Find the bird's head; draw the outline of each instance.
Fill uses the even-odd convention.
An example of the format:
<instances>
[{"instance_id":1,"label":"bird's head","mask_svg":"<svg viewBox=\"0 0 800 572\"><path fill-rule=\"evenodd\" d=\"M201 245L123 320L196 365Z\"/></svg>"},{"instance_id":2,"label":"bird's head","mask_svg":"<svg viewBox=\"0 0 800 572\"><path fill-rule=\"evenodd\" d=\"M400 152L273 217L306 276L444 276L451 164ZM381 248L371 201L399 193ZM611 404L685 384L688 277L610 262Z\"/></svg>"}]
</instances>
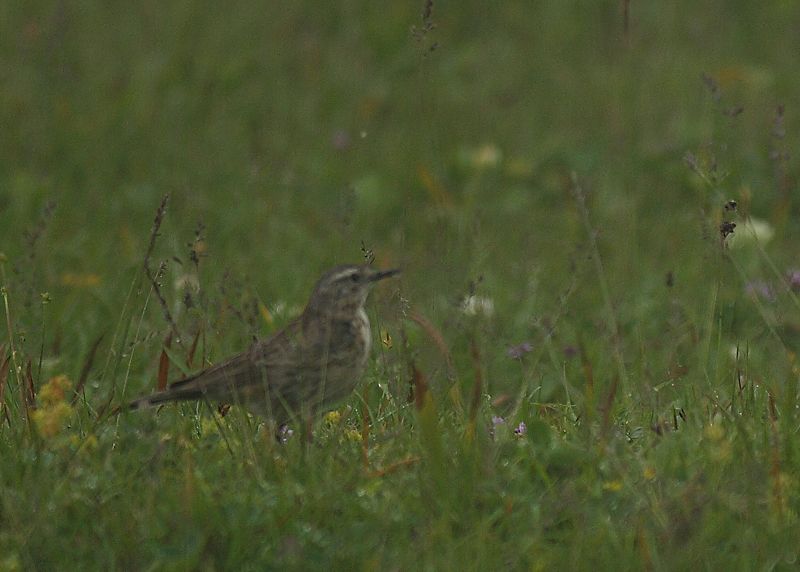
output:
<instances>
[{"instance_id":1,"label":"bird's head","mask_svg":"<svg viewBox=\"0 0 800 572\"><path fill-rule=\"evenodd\" d=\"M375 282L399 274L399 269L383 270L375 269L367 265L342 265L327 271L319 280L310 299L309 306L321 310L329 309L335 312L340 312L356 311L364 305L371 287Z\"/></svg>"}]
</instances>

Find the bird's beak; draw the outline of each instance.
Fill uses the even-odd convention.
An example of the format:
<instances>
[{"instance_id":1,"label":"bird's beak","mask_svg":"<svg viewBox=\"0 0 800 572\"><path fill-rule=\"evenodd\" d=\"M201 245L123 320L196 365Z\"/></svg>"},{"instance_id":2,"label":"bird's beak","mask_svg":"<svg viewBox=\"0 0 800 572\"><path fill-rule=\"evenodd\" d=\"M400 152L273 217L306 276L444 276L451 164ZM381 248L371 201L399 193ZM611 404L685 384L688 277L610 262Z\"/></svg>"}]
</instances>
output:
<instances>
[{"instance_id":1,"label":"bird's beak","mask_svg":"<svg viewBox=\"0 0 800 572\"><path fill-rule=\"evenodd\" d=\"M394 276L400 273L400 269L392 269L388 270L382 271L377 271L368 279L372 282L380 280Z\"/></svg>"}]
</instances>

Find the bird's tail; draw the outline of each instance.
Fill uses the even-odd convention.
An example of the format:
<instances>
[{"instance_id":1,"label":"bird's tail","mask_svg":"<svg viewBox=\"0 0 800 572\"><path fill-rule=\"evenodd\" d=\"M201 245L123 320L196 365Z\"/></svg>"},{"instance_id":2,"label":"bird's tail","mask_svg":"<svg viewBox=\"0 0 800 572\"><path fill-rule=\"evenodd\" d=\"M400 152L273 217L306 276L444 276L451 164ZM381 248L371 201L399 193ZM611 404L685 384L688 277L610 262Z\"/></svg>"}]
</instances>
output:
<instances>
[{"instance_id":1,"label":"bird's tail","mask_svg":"<svg viewBox=\"0 0 800 572\"><path fill-rule=\"evenodd\" d=\"M203 391L198 387L196 383L192 383L198 376L191 377L174 383L166 390L147 396L136 399L132 401L127 405L127 409L131 411L150 408L169 402L201 399L203 396Z\"/></svg>"},{"instance_id":2,"label":"bird's tail","mask_svg":"<svg viewBox=\"0 0 800 572\"><path fill-rule=\"evenodd\" d=\"M178 401L198 399L203 396L201 392L182 392L164 391L153 395L140 398L130 402L127 406L128 410L133 411L143 409L151 408L165 403Z\"/></svg>"}]
</instances>

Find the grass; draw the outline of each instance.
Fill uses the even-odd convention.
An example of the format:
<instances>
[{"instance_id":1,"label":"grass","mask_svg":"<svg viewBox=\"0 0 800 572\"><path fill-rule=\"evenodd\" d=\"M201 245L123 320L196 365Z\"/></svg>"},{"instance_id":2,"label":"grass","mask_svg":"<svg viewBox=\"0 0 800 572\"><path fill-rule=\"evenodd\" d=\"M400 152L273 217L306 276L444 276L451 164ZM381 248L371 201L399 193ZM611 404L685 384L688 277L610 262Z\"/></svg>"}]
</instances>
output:
<instances>
[{"instance_id":1,"label":"grass","mask_svg":"<svg viewBox=\"0 0 800 572\"><path fill-rule=\"evenodd\" d=\"M308 5L129 4L9 3L0 8L0 123L0 199L3 305L0 372L0 569L167 569L674 569L788 569L797 562L800 456L797 352L800 328L798 237L796 33L800 12L792 2L714 2L651 6L623 2L435 3L425 18L423 3ZM278 329L299 312L322 269L367 257L381 267L402 266L404 275L374 291L368 309L375 331L373 361L358 393L316 423L311 446L295 436L277 445L258 421L234 407L224 417L201 403L112 416L113 407L156 388L161 366L171 377L219 361ZM163 196L170 196L155 234L153 220ZM732 236L721 237L724 222L736 223Z\"/></svg>"}]
</instances>

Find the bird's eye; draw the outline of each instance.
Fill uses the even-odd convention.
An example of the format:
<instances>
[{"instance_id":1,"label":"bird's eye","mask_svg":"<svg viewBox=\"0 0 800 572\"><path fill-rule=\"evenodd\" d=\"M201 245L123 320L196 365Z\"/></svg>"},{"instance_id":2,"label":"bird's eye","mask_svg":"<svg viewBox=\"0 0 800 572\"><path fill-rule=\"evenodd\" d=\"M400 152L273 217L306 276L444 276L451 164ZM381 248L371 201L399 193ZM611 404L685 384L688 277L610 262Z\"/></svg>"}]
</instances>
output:
<instances>
[{"instance_id":1,"label":"bird's eye","mask_svg":"<svg viewBox=\"0 0 800 572\"><path fill-rule=\"evenodd\" d=\"M355 273L351 274L350 278L352 282L356 283L360 281L360 277L358 273Z\"/></svg>"}]
</instances>

